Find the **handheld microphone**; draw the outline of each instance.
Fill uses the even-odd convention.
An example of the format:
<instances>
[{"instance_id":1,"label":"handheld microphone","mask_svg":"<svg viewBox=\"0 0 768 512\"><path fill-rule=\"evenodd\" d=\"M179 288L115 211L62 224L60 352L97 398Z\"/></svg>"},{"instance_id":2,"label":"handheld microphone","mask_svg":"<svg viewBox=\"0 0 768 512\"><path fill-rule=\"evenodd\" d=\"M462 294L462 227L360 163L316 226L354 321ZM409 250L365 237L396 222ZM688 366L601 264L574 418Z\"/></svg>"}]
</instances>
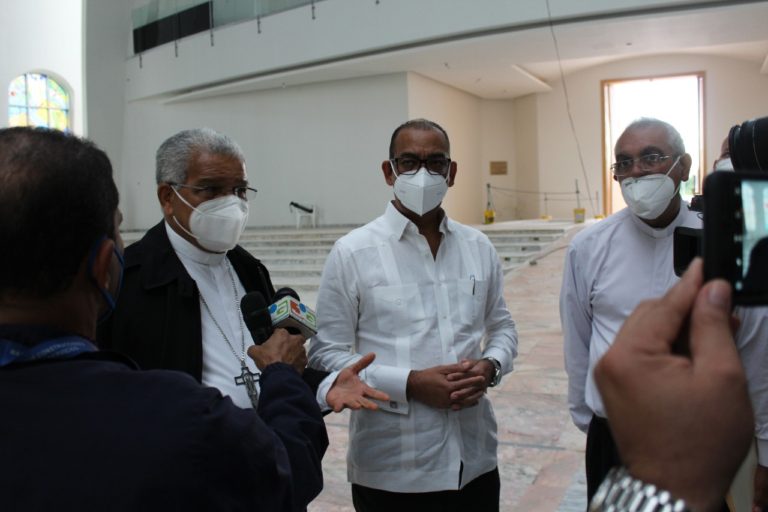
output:
<instances>
[{"instance_id":1,"label":"handheld microphone","mask_svg":"<svg viewBox=\"0 0 768 512\"><path fill-rule=\"evenodd\" d=\"M240 308L244 319L245 324L252 336L255 344L259 345L263 343L272 335L273 329L273 323L269 313L269 308L263 295L257 291L246 293L241 300Z\"/></svg>"},{"instance_id":2,"label":"handheld microphone","mask_svg":"<svg viewBox=\"0 0 768 512\"><path fill-rule=\"evenodd\" d=\"M269 311L272 326L284 328L293 334L300 334L307 338L312 337L317 331L317 324L315 312L310 308L300 302L299 295L295 290L286 287L280 289L275 293L274 302L269 307Z\"/></svg>"}]
</instances>

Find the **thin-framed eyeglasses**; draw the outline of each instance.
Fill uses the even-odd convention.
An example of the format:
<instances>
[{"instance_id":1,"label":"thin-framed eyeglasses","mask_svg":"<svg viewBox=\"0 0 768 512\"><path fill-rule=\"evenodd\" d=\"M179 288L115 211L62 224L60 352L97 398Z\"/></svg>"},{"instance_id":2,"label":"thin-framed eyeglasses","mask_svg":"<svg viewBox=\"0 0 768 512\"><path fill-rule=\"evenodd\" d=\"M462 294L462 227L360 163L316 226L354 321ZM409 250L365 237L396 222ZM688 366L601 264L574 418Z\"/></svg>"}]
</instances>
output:
<instances>
[{"instance_id":1,"label":"thin-framed eyeglasses","mask_svg":"<svg viewBox=\"0 0 768 512\"><path fill-rule=\"evenodd\" d=\"M403 175L412 175L418 172L423 166L429 174L436 175L447 176L451 161L449 158L441 157L431 157L426 159L422 159L410 157L398 157L390 160L395 168L398 174Z\"/></svg>"},{"instance_id":2,"label":"thin-framed eyeglasses","mask_svg":"<svg viewBox=\"0 0 768 512\"><path fill-rule=\"evenodd\" d=\"M656 170L667 160L672 156L653 153L652 154L648 154L632 159L622 159L611 165L611 169L614 175L621 176L628 174L636 164L641 171L649 171Z\"/></svg>"},{"instance_id":3,"label":"thin-framed eyeglasses","mask_svg":"<svg viewBox=\"0 0 768 512\"><path fill-rule=\"evenodd\" d=\"M218 186L199 186L182 184L171 182L167 183L173 187L190 189L198 196L208 200L227 195L232 194L243 200L247 200L252 197L257 193L257 189L247 186L236 186L232 187Z\"/></svg>"}]
</instances>

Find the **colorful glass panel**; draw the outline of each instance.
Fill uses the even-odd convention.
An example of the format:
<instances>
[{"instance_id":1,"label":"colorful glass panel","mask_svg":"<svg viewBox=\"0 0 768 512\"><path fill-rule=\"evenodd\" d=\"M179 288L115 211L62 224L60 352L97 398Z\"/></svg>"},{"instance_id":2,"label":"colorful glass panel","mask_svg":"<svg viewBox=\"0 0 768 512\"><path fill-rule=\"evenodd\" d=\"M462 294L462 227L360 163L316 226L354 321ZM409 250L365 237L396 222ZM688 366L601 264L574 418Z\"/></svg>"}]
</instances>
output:
<instances>
[{"instance_id":1,"label":"colorful glass panel","mask_svg":"<svg viewBox=\"0 0 768 512\"><path fill-rule=\"evenodd\" d=\"M9 126L35 126L48 127L64 131L69 131L69 96L65 89L54 80L43 74L30 73L18 77L11 82L8 92L9 98Z\"/></svg>"},{"instance_id":2,"label":"colorful glass panel","mask_svg":"<svg viewBox=\"0 0 768 512\"><path fill-rule=\"evenodd\" d=\"M42 108L29 108L29 124L32 126L37 126L46 127L49 125L48 114L48 109Z\"/></svg>"},{"instance_id":3,"label":"colorful glass panel","mask_svg":"<svg viewBox=\"0 0 768 512\"><path fill-rule=\"evenodd\" d=\"M9 87L9 105L14 106L27 106L26 87L25 76L21 75L12 81Z\"/></svg>"},{"instance_id":4,"label":"colorful glass panel","mask_svg":"<svg viewBox=\"0 0 768 512\"><path fill-rule=\"evenodd\" d=\"M48 98L50 108L67 109L68 107L68 95L58 83L49 78L47 82L48 86Z\"/></svg>"},{"instance_id":5,"label":"colorful glass panel","mask_svg":"<svg viewBox=\"0 0 768 512\"><path fill-rule=\"evenodd\" d=\"M27 118L26 107L11 106L9 109L9 127L20 126L28 126Z\"/></svg>"},{"instance_id":6,"label":"colorful glass panel","mask_svg":"<svg viewBox=\"0 0 768 512\"><path fill-rule=\"evenodd\" d=\"M33 74L27 74L27 82L28 104L31 107L47 107L47 78L45 75Z\"/></svg>"},{"instance_id":7,"label":"colorful glass panel","mask_svg":"<svg viewBox=\"0 0 768 512\"><path fill-rule=\"evenodd\" d=\"M49 111L50 121L49 127L52 128L63 131L67 131L68 127L68 118L67 111L55 109L52 109Z\"/></svg>"}]
</instances>

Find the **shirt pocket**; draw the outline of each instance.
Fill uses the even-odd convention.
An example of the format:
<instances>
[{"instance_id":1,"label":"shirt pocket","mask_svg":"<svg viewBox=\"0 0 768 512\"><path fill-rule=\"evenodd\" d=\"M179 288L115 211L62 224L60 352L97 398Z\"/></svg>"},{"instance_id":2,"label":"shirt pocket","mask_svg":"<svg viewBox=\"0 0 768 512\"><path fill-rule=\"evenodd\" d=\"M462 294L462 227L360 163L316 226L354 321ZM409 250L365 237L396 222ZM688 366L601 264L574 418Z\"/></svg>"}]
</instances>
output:
<instances>
[{"instance_id":1,"label":"shirt pocket","mask_svg":"<svg viewBox=\"0 0 768 512\"><path fill-rule=\"evenodd\" d=\"M467 324L472 325L477 321L483 317L487 293L487 281L469 278L457 280L456 284L458 292L456 295L458 316L462 324Z\"/></svg>"},{"instance_id":2,"label":"shirt pocket","mask_svg":"<svg viewBox=\"0 0 768 512\"><path fill-rule=\"evenodd\" d=\"M399 285L374 287L371 292L375 309L375 315L377 326L381 332L398 336L410 335L422 331L425 327L426 319L419 287L417 284Z\"/></svg>"}]
</instances>

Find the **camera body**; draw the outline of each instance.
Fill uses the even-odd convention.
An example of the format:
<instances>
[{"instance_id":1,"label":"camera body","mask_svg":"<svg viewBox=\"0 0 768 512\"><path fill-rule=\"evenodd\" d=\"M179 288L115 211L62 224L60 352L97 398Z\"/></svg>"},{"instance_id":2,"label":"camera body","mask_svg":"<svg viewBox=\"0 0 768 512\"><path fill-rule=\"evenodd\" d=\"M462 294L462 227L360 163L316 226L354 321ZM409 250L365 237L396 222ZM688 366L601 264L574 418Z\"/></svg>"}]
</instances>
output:
<instances>
[{"instance_id":1,"label":"camera body","mask_svg":"<svg viewBox=\"0 0 768 512\"><path fill-rule=\"evenodd\" d=\"M768 116L744 122L731 128L728 137L729 156L735 172L720 171L712 173L705 182L704 195L693 197L690 209L702 212L704 221L704 230L682 227L676 228L674 235L674 252L673 259L675 274L681 275L695 256L704 256L705 279L720 277L728 279L734 287L734 302L740 304L768 304L768 284L759 276L763 266L768 267L768 254L764 255L765 265L756 259L753 266L751 259L753 251L762 251L757 245L768 233L768 224L758 225L768 216L768 197L766 187L768 172Z\"/></svg>"},{"instance_id":2,"label":"camera body","mask_svg":"<svg viewBox=\"0 0 768 512\"><path fill-rule=\"evenodd\" d=\"M734 293L734 304L757 305L768 304L768 172L715 172L708 178L705 190L704 234L702 243L705 280L720 278L726 279L732 284Z\"/></svg>"}]
</instances>

